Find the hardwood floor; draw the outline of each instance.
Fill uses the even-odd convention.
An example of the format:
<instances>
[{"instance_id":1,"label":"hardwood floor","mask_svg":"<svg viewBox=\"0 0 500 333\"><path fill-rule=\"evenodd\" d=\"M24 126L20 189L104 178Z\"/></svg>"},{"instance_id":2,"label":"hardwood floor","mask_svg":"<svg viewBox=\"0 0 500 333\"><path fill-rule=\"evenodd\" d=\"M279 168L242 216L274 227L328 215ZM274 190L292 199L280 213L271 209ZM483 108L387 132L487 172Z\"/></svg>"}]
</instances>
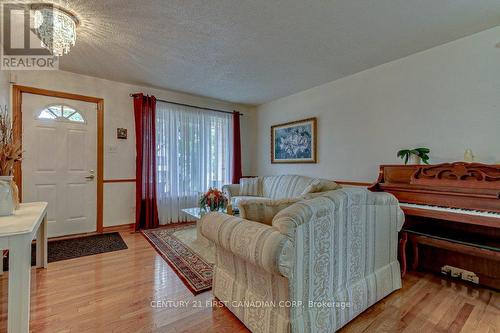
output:
<instances>
[{"instance_id":1,"label":"hardwood floor","mask_svg":"<svg viewBox=\"0 0 500 333\"><path fill-rule=\"evenodd\" d=\"M194 297L171 269L139 233L122 232L123 238L130 249L126 250L52 263L47 270L32 271L31 331L37 333L52 332L135 332L247 332L246 328L226 309L221 307L206 307L204 303L213 301L210 291ZM343 332L500 332L500 294L490 290L471 286L458 282L450 282L435 275L411 272L405 277L403 289L394 293L372 307L344 328ZM6 332L7 300L7 273L0 278L1 297L0 316L0 332ZM189 302L188 306L182 306L179 302L169 307L151 307L153 301L180 301Z\"/></svg>"}]
</instances>

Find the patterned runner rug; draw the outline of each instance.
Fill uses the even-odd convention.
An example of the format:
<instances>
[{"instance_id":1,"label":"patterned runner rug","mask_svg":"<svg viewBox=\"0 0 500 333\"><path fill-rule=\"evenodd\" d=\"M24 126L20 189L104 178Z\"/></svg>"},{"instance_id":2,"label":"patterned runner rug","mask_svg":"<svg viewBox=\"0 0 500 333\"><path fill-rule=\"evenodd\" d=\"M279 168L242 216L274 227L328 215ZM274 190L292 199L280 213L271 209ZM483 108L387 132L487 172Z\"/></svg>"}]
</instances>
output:
<instances>
[{"instance_id":1,"label":"patterned runner rug","mask_svg":"<svg viewBox=\"0 0 500 333\"><path fill-rule=\"evenodd\" d=\"M156 250L173 269L184 283L195 295L208 290L212 289L212 281L214 257L214 248L201 245L196 240L196 227L195 223L182 223L149 230L142 230L143 234Z\"/></svg>"}]
</instances>

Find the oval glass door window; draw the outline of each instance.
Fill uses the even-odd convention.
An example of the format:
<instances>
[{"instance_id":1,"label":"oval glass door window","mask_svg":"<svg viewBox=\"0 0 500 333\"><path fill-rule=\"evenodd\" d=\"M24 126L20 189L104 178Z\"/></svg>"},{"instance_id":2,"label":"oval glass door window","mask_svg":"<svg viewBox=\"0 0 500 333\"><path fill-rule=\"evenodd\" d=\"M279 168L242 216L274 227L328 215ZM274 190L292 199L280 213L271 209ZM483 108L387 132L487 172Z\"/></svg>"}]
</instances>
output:
<instances>
[{"instance_id":1,"label":"oval glass door window","mask_svg":"<svg viewBox=\"0 0 500 333\"><path fill-rule=\"evenodd\" d=\"M47 120L66 121L80 123L85 123L85 119L82 114L82 113L71 107L66 105L61 104L59 105L50 105L41 110L38 115L37 118L41 120Z\"/></svg>"}]
</instances>

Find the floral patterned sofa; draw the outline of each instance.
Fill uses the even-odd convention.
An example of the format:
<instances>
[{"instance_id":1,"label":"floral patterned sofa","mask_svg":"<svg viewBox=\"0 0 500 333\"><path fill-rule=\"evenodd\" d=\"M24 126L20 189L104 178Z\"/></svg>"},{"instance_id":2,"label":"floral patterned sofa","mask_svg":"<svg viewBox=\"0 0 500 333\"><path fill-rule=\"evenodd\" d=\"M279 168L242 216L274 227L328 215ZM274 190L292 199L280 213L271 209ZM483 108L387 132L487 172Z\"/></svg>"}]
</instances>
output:
<instances>
[{"instance_id":1,"label":"floral patterned sofa","mask_svg":"<svg viewBox=\"0 0 500 333\"><path fill-rule=\"evenodd\" d=\"M324 193L312 199L299 201L278 212L269 225L216 212L205 215L200 221L202 234L216 244L216 262L214 267L213 294L253 332L265 333L286 332L332 332L340 328L378 301L401 287L400 268L397 259L398 232L403 225L403 214L396 199L388 193L373 193L363 188L346 188Z\"/></svg>"}]
</instances>

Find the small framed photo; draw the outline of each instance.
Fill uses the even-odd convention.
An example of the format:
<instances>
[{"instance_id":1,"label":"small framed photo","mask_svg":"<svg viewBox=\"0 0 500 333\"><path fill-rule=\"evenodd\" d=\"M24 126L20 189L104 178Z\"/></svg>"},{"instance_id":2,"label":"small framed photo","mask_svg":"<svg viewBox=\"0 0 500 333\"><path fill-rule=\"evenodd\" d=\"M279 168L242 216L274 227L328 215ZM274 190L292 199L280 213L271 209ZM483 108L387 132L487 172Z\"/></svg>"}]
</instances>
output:
<instances>
[{"instance_id":1,"label":"small framed photo","mask_svg":"<svg viewBox=\"0 0 500 333\"><path fill-rule=\"evenodd\" d=\"M317 118L311 118L277 125L271 126L271 163L317 163L317 158L316 154L317 148Z\"/></svg>"},{"instance_id":2,"label":"small framed photo","mask_svg":"<svg viewBox=\"0 0 500 333\"><path fill-rule=\"evenodd\" d=\"M125 128L117 128L117 138L120 139L127 139L127 129Z\"/></svg>"}]
</instances>

